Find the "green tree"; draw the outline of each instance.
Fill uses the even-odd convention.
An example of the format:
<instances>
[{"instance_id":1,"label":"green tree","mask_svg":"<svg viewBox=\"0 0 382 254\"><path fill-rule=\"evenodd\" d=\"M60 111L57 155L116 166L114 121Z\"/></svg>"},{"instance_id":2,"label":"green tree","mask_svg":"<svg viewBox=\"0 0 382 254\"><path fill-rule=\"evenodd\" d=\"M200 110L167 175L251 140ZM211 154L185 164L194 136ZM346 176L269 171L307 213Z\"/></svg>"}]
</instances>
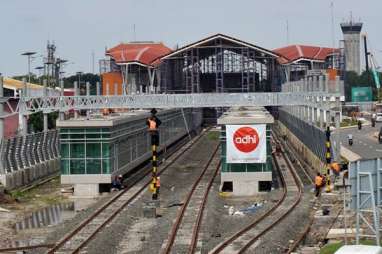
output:
<instances>
[{"instance_id":1,"label":"green tree","mask_svg":"<svg viewBox=\"0 0 382 254\"><path fill-rule=\"evenodd\" d=\"M365 71L360 74L362 75L358 75L356 72L352 71L347 71L345 74L345 80L344 84L345 88L345 93L346 101L351 101L351 91L353 87L371 87L373 92L373 100L377 100L377 91L372 73L371 72L371 71L367 72ZM380 81L382 77L382 73L379 72Z\"/></svg>"},{"instance_id":2,"label":"green tree","mask_svg":"<svg viewBox=\"0 0 382 254\"><path fill-rule=\"evenodd\" d=\"M96 74L90 73L82 73L80 77L81 82L80 86L81 92L81 94L85 94L86 92L86 82L89 82L90 84L90 93L91 95L95 95L96 93L96 83L101 81L100 76ZM79 75L74 75L64 78L64 87L67 88L73 88L74 86L74 82L77 81L78 83L79 79Z\"/></svg>"}]
</instances>

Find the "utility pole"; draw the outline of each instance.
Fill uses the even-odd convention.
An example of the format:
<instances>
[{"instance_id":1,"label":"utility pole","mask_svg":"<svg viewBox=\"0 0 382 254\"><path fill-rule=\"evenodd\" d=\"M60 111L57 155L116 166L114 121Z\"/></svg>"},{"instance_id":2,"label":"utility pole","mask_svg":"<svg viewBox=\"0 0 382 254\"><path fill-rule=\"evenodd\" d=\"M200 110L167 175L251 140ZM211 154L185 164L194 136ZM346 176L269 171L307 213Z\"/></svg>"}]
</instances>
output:
<instances>
[{"instance_id":1,"label":"utility pole","mask_svg":"<svg viewBox=\"0 0 382 254\"><path fill-rule=\"evenodd\" d=\"M157 173L158 163L158 156L157 149L159 145L159 132L158 128L161 122L160 121L156 116L157 112L155 108L151 110L151 116L148 120L149 130L151 140L152 152L152 181L150 185L150 189L152 193L152 200L158 200L159 192L159 188L160 184Z\"/></svg>"},{"instance_id":2,"label":"utility pole","mask_svg":"<svg viewBox=\"0 0 382 254\"><path fill-rule=\"evenodd\" d=\"M37 53L35 52L27 51L29 52L25 52L20 55L25 56L27 56L28 62L28 83L30 83L31 73L30 69L31 61L31 57Z\"/></svg>"},{"instance_id":3,"label":"utility pole","mask_svg":"<svg viewBox=\"0 0 382 254\"><path fill-rule=\"evenodd\" d=\"M335 67L334 52L335 44L335 40L334 23L334 4L332 0L331 5L331 31L332 35L331 33L332 41L332 69L336 68Z\"/></svg>"},{"instance_id":4,"label":"utility pole","mask_svg":"<svg viewBox=\"0 0 382 254\"><path fill-rule=\"evenodd\" d=\"M326 151L325 155L326 159L326 168L325 173L326 183L326 192L331 192L330 183L330 168L332 156L331 153L331 146L330 137L331 135L329 126L327 126L326 135L326 143L325 141Z\"/></svg>"}]
</instances>

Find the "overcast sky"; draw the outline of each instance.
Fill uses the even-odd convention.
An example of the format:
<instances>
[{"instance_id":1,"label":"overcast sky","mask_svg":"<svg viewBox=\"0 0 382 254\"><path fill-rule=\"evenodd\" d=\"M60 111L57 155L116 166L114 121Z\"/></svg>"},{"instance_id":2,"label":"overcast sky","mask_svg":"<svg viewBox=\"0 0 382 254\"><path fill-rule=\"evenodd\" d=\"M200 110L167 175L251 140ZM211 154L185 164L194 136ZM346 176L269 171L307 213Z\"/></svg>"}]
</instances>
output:
<instances>
[{"instance_id":1,"label":"overcast sky","mask_svg":"<svg viewBox=\"0 0 382 254\"><path fill-rule=\"evenodd\" d=\"M289 44L300 44L332 46L331 17L331 0L195 0L189 1L172 0L0 0L0 73L10 76L27 73L27 59L19 55L24 51L37 51L40 55L45 53L47 40L54 41L57 47L57 56L72 61L64 70L69 74L79 71L92 71L92 51L95 51L96 71L98 70L97 60L104 56L105 47L111 47L119 43L134 40L146 40L161 41L171 48L177 45L182 46L216 33L223 33L269 49L285 46L287 42L286 24L288 19L289 27ZM367 32L372 48L375 52L378 61L382 64L381 25L382 0L333 0L334 5L335 35L336 47L342 36L339 23L345 19L349 19L351 11L355 20L361 19L364 23L363 32ZM36 58L32 64L32 68L42 65L42 58ZM133 32L134 23L136 28L135 37Z\"/></svg>"}]
</instances>

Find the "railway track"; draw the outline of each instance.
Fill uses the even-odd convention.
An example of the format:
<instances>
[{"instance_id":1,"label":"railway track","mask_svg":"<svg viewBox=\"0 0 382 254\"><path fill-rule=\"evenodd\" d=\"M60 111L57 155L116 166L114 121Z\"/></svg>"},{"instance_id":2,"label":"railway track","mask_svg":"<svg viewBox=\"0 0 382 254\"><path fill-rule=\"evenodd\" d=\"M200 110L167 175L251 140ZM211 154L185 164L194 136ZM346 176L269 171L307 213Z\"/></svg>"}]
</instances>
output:
<instances>
[{"instance_id":1,"label":"railway track","mask_svg":"<svg viewBox=\"0 0 382 254\"><path fill-rule=\"evenodd\" d=\"M56 243L50 243L38 245L4 248L0 248L0 252L31 250L44 248L49 250L45 253L79 253L81 249L85 247L103 227L104 227L132 201L141 193L144 191L150 182L150 171L143 170L146 172L141 176L134 175L132 182L129 182L129 187L120 192L99 208L86 220ZM163 173L168 168L176 161L180 158L181 155L190 149L208 132L209 128L188 143L179 148L175 148L168 156L166 162L162 163L162 169L159 174Z\"/></svg>"},{"instance_id":2,"label":"railway track","mask_svg":"<svg viewBox=\"0 0 382 254\"><path fill-rule=\"evenodd\" d=\"M218 144L215 148L213 153L205 165L201 173L194 183L183 202L184 205L179 209L178 213L169 235L162 248L162 253L194 253L197 247L199 232L203 215L209 192L220 167L220 159L216 155L220 146Z\"/></svg>"},{"instance_id":3,"label":"railway track","mask_svg":"<svg viewBox=\"0 0 382 254\"><path fill-rule=\"evenodd\" d=\"M95 236L100 231L110 222L128 205L142 193L147 188L151 181L151 176L149 173L138 179L136 179L132 186L120 192L105 204L93 213L89 218L84 221L77 227L57 242L56 244L45 253L80 253ZM197 143L208 131L206 131L190 142L175 151L162 165L159 175L163 173L187 151Z\"/></svg>"},{"instance_id":4,"label":"railway track","mask_svg":"<svg viewBox=\"0 0 382 254\"><path fill-rule=\"evenodd\" d=\"M263 213L260 217L244 228L236 233L209 252L213 254L222 253L244 253L249 250L253 246L258 244L258 240L266 235L270 230L275 228L282 221L287 218L287 217L300 202L302 197L302 184L300 179L299 179L290 162L283 151L280 155L274 155L274 160L279 173L283 190L283 195L279 201L267 211Z\"/></svg>"}]
</instances>

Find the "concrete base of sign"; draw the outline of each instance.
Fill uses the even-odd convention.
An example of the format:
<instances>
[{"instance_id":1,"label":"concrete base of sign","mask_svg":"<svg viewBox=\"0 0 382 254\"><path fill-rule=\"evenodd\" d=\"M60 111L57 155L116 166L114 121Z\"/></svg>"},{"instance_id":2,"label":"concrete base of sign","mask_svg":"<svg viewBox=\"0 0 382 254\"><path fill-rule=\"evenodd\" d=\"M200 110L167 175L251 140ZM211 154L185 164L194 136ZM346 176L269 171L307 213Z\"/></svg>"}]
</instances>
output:
<instances>
[{"instance_id":1,"label":"concrete base of sign","mask_svg":"<svg viewBox=\"0 0 382 254\"><path fill-rule=\"evenodd\" d=\"M332 228L334 229L330 229L327 235L327 238L330 239L336 239L345 237L345 236L354 238L356 235L356 229L354 228L348 228L345 230L344 228ZM361 231L362 232L363 232L362 228ZM346 234L345 233L346 230Z\"/></svg>"},{"instance_id":2,"label":"concrete base of sign","mask_svg":"<svg viewBox=\"0 0 382 254\"><path fill-rule=\"evenodd\" d=\"M221 183L228 182L232 182L232 195L237 196L251 196L260 193L259 186L259 182L272 182L272 172L221 172Z\"/></svg>"},{"instance_id":3,"label":"concrete base of sign","mask_svg":"<svg viewBox=\"0 0 382 254\"><path fill-rule=\"evenodd\" d=\"M146 218L156 218L157 216L157 209L160 205L160 204L159 200L154 200L150 201L146 201L142 208L143 213L143 217Z\"/></svg>"}]
</instances>

